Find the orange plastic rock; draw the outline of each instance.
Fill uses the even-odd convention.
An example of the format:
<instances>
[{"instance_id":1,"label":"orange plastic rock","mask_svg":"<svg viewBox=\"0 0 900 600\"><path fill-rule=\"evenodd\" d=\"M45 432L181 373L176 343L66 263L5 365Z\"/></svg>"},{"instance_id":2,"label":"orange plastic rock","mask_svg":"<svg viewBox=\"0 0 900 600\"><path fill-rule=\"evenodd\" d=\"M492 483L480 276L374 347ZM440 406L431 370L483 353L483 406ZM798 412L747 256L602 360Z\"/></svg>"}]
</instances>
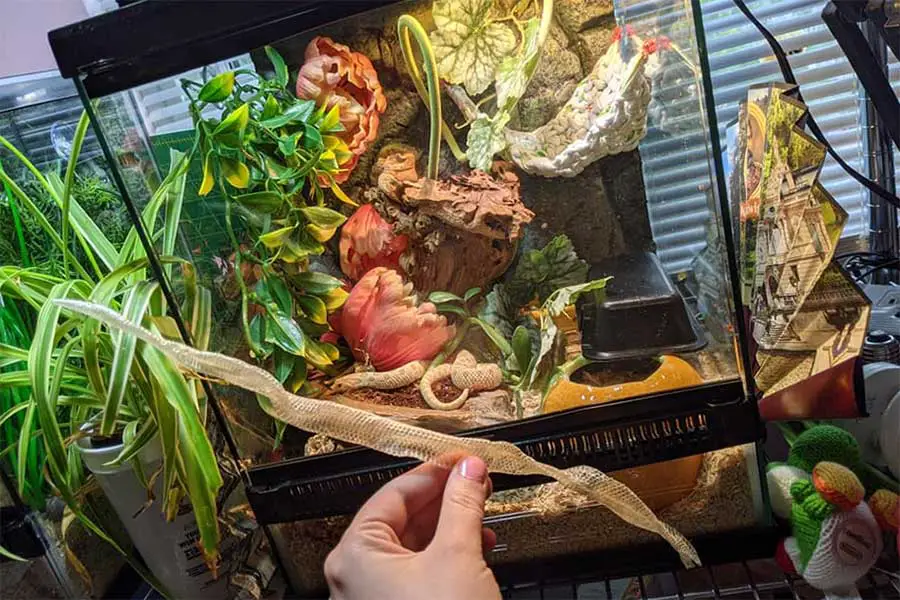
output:
<instances>
[{"instance_id":1,"label":"orange plastic rock","mask_svg":"<svg viewBox=\"0 0 900 600\"><path fill-rule=\"evenodd\" d=\"M689 363L676 356L662 356L660 367L644 380L602 387L597 387L576 383L569 380L561 380L549 393L544 404L544 412L555 412L576 407L651 394L702 384L704 380Z\"/></svg>"},{"instance_id":2,"label":"orange plastic rock","mask_svg":"<svg viewBox=\"0 0 900 600\"><path fill-rule=\"evenodd\" d=\"M703 379L689 363L677 357L668 355L661 358L660 367L644 380L602 387L597 387L573 382L567 379L559 382L550 392L545 400L544 409L546 413L682 388L703 383ZM612 477L627 485L653 510L660 510L686 497L695 487L698 472L703 460L702 454L670 461L609 473ZM556 324L563 330L563 323Z\"/></svg>"},{"instance_id":3,"label":"orange plastic rock","mask_svg":"<svg viewBox=\"0 0 900 600\"><path fill-rule=\"evenodd\" d=\"M694 455L675 460L658 463L632 469L627 469L609 473L610 476L628 486L654 511L665 508L682 499L692 492L696 485L697 476L703 461L703 455Z\"/></svg>"}]
</instances>

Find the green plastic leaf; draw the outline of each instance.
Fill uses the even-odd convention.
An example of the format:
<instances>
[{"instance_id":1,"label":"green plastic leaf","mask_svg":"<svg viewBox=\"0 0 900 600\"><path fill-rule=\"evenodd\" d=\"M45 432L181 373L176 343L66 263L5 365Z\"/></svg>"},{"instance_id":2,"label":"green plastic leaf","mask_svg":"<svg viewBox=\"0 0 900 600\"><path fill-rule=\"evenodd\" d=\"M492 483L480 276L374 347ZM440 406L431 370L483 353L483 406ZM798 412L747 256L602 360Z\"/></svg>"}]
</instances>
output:
<instances>
[{"instance_id":1,"label":"green plastic leaf","mask_svg":"<svg viewBox=\"0 0 900 600\"><path fill-rule=\"evenodd\" d=\"M542 249L525 252L520 258L513 275L506 288L512 304L521 307L535 299L542 303L555 290L565 287L585 283L589 269L589 265L578 257L570 240L564 235L557 235Z\"/></svg>"},{"instance_id":2,"label":"green plastic leaf","mask_svg":"<svg viewBox=\"0 0 900 600\"><path fill-rule=\"evenodd\" d=\"M336 227L321 227L310 223L305 225L305 229L317 242L325 242L332 238L336 232Z\"/></svg>"},{"instance_id":3,"label":"green plastic leaf","mask_svg":"<svg viewBox=\"0 0 900 600\"><path fill-rule=\"evenodd\" d=\"M510 112L525 92L528 84L536 69L539 59L541 50L539 43L540 19L532 18L527 21L524 30L524 41L518 53L504 58L498 67L496 73L495 89L497 96L497 105L500 111Z\"/></svg>"},{"instance_id":4,"label":"green plastic leaf","mask_svg":"<svg viewBox=\"0 0 900 600\"><path fill-rule=\"evenodd\" d=\"M481 114L471 123L467 138L467 146L466 155L472 168L490 172L493 157L507 147L507 143L504 133L505 128L511 118L507 112L499 112L494 118Z\"/></svg>"},{"instance_id":5,"label":"green plastic leaf","mask_svg":"<svg viewBox=\"0 0 900 600\"><path fill-rule=\"evenodd\" d=\"M319 130L314 126L307 124L304 127L304 136L302 140L304 148L308 150L321 150L324 146L323 138Z\"/></svg>"},{"instance_id":6,"label":"green plastic leaf","mask_svg":"<svg viewBox=\"0 0 900 600\"><path fill-rule=\"evenodd\" d=\"M531 362L532 355L531 340L528 330L522 326L517 326L512 337L511 344L520 372L524 372L528 367Z\"/></svg>"},{"instance_id":7,"label":"green plastic leaf","mask_svg":"<svg viewBox=\"0 0 900 600\"><path fill-rule=\"evenodd\" d=\"M472 322L479 326L488 337L500 351L503 356L508 356L512 354L512 348L510 344L500 331L492 325L480 319L474 318L473 317Z\"/></svg>"},{"instance_id":8,"label":"green plastic leaf","mask_svg":"<svg viewBox=\"0 0 900 600\"><path fill-rule=\"evenodd\" d=\"M340 121L340 106L336 103L325 115L319 125L319 130L322 132L326 132L331 133L345 130Z\"/></svg>"},{"instance_id":9,"label":"green plastic leaf","mask_svg":"<svg viewBox=\"0 0 900 600\"><path fill-rule=\"evenodd\" d=\"M456 314L462 317L468 317L468 314L465 309L460 306L453 304L440 304L436 306L436 310L440 313L449 313Z\"/></svg>"},{"instance_id":10,"label":"green plastic leaf","mask_svg":"<svg viewBox=\"0 0 900 600\"><path fill-rule=\"evenodd\" d=\"M280 278L271 276L266 278L268 289L272 299L285 314L291 314L293 310L293 298L288 288Z\"/></svg>"},{"instance_id":11,"label":"green plastic leaf","mask_svg":"<svg viewBox=\"0 0 900 600\"><path fill-rule=\"evenodd\" d=\"M306 359L314 365L320 368L329 366L339 357L339 353L336 347L331 344L319 342L310 339L307 344L305 355Z\"/></svg>"},{"instance_id":12,"label":"green plastic leaf","mask_svg":"<svg viewBox=\"0 0 900 600\"><path fill-rule=\"evenodd\" d=\"M280 105L274 96L270 94L267 97L260 118L262 120L266 120L271 118L277 115L280 109Z\"/></svg>"},{"instance_id":13,"label":"green plastic leaf","mask_svg":"<svg viewBox=\"0 0 900 600\"><path fill-rule=\"evenodd\" d=\"M137 339L132 335L120 333L113 333L114 355L111 369L107 396L99 431L101 435L110 436L115 432L116 422L119 418L119 408L125 397L126 389L130 380L129 375L131 371L136 349ZM151 297L157 289L157 283L148 281L139 283L128 292L123 303L122 313L124 317L133 322L141 322L149 304Z\"/></svg>"},{"instance_id":14,"label":"green plastic leaf","mask_svg":"<svg viewBox=\"0 0 900 600\"><path fill-rule=\"evenodd\" d=\"M538 353L533 362L529 367L529 376L526 383L530 387L534 382L540 370L540 366L543 360L550 352L557 337L558 329L553 320L549 318L541 318L540 342Z\"/></svg>"},{"instance_id":15,"label":"green plastic leaf","mask_svg":"<svg viewBox=\"0 0 900 600\"><path fill-rule=\"evenodd\" d=\"M338 279L327 274L313 271L307 271L291 276L291 283L305 293L321 296L327 295L334 290L342 287L343 283Z\"/></svg>"},{"instance_id":16,"label":"green plastic leaf","mask_svg":"<svg viewBox=\"0 0 900 600\"><path fill-rule=\"evenodd\" d=\"M270 46L265 46L265 50L266 54L274 68L276 81L281 87L285 87L288 82L288 68L283 58L277 50Z\"/></svg>"},{"instance_id":17,"label":"green plastic leaf","mask_svg":"<svg viewBox=\"0 0 900 600\"><path fill-rule=\"evenodd\" d=\"M230 184L235 188L244 189L249 186L250 174L248 167L244 164L234 159L221 157L220 162L222 173L226 180Z\"/></svg>"},{"instance_id":18,"label":"green plastic leaf","mask_svg":"<svg viewBox=\"0 0 900 600\"><path fill-rule=\"evenodd\" d=\"M288 167L272 156L265 154L261 154L265 161L266 175L276 182L287 182L297 177L300 173L300 169Z\"/></svg>"},{"instance_id":19,"label":"green plastic leaf","mask_svg":"<svg viewBox=\"0 0 900 600\"><path fill-rule=\"evenodd\" d=\"M324 207L306 207L299 210L312 224L322 228L335 228L341 226L348 218L337 211Z\"/></svg>"},{"instance_id":20,"label":"green plastic leaf","mask_svg":"<svg viewBox=\"0 0 900 600\"><path fill-rule=\"evenodd\" d=\"M265 119L259 123L264 127L270 129L276 129L291 123L305 122L313 113L316 106L314 100L297 100L282 112L282 114Z\"/></svg>"},{"instance_id":21,"label":"green plastic leaf","mask_svg":"<svg viewBox=\"0 0 900 600\"><path fill-rule=\"evenodd\" d=\"M493 21L490 17L492 0L435 0L432 10L436 30L431 33L431 40L440 75L450 83L463 84L470 95L481 94L494 81L496 68L504 58L513 52L517 45L516 34L507 24Z\"/></svg>"},{"instance_id":22,"label":"green plastic leaf","mask_svg":"<svg viewBox=\"0 0 900 600\"><path fill-rule=\"evenodd\" d=\"M230 96L233 90L235 81L235 74L232 70L218 75L209 80L201 89L198 95L198 99L205 102L222 102Z\"/></svg>"},{"instance_id":23,"label":"green plastic leaf","mask_svg":"<svg viewBox=\"0 0 900 600\"><path fill-rule=\"evenodd\" d=\"M455 294L444 291L435 291L428 295L428 301L429 301L435 304L441 304L449 302L456 302L460 303L464 302L463 298Z\"/></svg>"},{"instance_id":24,"label":"green plastic leaf","mask_svg":"<svg viewBox=\"0 0 900 600\"><path fill-rule=\"evenodd\" d=\"M298 357L278 349L274 354L274 370L273 374L280 383L284 384L294 369L294 364Z\"/></svg>"},{"instance_id":25,"label":"green plastic leaf","mask_svg":"<svg viewBox=\"0 0 900 600\"><path fill-rule=\"evenodd\" d=\"M260 235L258 239L265 246L270 249L276 249L281 247L287 240L294 230L294 226L288 226Z\"/></svg>"},{"instance_id":26,"label":"green plastic leaf","mask_svg":"<svg viewBox=\"0 0 900 600\"><path fill-rule=\"evenodd\" d=\"M284 199L280 193L272 191L263 191L240 195L233 199L240 204L250 209L261 213L268 214L276 212L284 203Z\"/></svg>"},{"instance_id":27,"label":"green plastic leaf","mask_svg":"<svg viewBox=\"0 0 900 600\"><path fill-rule=\"evenodd\" d=\"M297 143L302 136L302 132L298 132L287 136L281 136L278 141L278 148L280 153L287 158L295 155L297 150Z\"/></svg>"},{"instance_id":28,"label":"green plastic leaf","mask_svg":"<svg viewBox=\"0 0 900 600\"><path fill-rule=\"evenodd\" d=\"M288 352L299 356L303 356L306 348L306 338L302 331L294 320L286 314L278 310L269 309L268 313L269 317L267 321L266 334L266 341L273 343Z\"/></svg>"},{"instance_id":29,"label":"green plastic leaf","mask_svg":"<svg viewBox=\"0 0 900 600\"><path fill-rule=\"evenodd\" d=\"M295 262L310 255L321 255L324 251L324 246L304 230L297 236L291 236L285 239L283 244L279 252L279 257L288 262Z\"/></svg>"},{"instance_id":30,"label":"green plastic leaf","mask_svg":"<svg viewBox=\"0 0 900 600\"><path fill-rule=\"evenodd\" d=\"M582 295L591 292L595 292L604 288L610 277L593 280L587 283L565 287L555 291L548 299L543 308L552 316L557 316L561 314L568 305L574 303Z\"/></svg>"},{"instance_id":31,"label":"green plastic leaf","mask_svg":"<svg viewBox=\"0 0 900 600\"><path fill-rule=\"evenodd\" d=\"M261 349L268 355L273 349L272 344L266 341L266 323L267 319L261 314L255 314L249 325L250 337L254 347ZM260 360L266 356L259 356Z\"/></svg>"},{"instance_id":32,"label":"green plastic leaf","mask_svg":"<svg viewBox=\"0 0 900 600\"><path fill-rule=\"evenodd\" d=\"M214 184L213 159L213 152L209 150L204 159L202 169L202 180L198 192L199 197L206 196L212 189Z\"/></svg>"},{"instance_id":33,"label":"green plastic leaf","mask_svg":"<svg viewBox=\"0 0 900 600\"><path fill-rule=\"evenodd\" d=\"M249 121L249 105L244 103L233 111L219 123L213 131L212 135L216 140L227 144L233 146L239 145Z\"/></svg>"},{"instance_id":34,"label":"green plastic leaf","mask_svg":"<svg viewBox=\"0 0 900 600\"><path fill-rule=\"evenodd\" d=\"M296 298L298 309L302 311L304 315L316 324L327 324L327 309L324 301L316 296L308 295L306 296L300 296Z\"/></svg>"}]
</instances>

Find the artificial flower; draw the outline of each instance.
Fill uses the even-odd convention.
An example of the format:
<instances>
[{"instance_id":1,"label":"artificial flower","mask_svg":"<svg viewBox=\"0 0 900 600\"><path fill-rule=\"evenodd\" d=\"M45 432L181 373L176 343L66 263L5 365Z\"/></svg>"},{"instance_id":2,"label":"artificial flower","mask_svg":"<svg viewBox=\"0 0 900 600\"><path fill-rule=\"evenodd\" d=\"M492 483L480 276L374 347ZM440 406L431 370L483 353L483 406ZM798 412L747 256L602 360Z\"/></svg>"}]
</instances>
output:
<instances>
[{"instance_id":1,"label":"artificial flower","mask_svg":"<svg viewBox=\"0 0 900 600\"><path fill-rule=\"evenodd\" d=\"M312 40L306 48L305 61L297 76L296 93L299 98L315 100L320 107L324 107L326 114L337 105L343 131L333 134L346 144L346 152L337 157L340 171L334 175L334 181L340 183L345 182L370 143L376 139L380 116L385 111L387 102L376 72L368 57L326 37L318 36Z\"/></svg>"},{"instance_id":2,"label":"artificial flower","mask_svg":"<svg viewBox=\"0 0 900 600\"><path fill-rule=\"evenodd\" d=\"M416 360L431 360L455 336L455 327L447 324L446 318L438 314L434 305L428 301L418 305L411 283L404 284L400 274L393 270L377 266L368 272L352 289L341 313L341 331L357 361L370 364L380 371L390 370Z\"/></svg>"},{"instance_id":3,"label":"artificial flower","mask_svg":"<svg viewBox=\"0 0 900 600\"><path fill-rule=\"evenodd\" d=\"M339 246L341 270L353 281L357 281L371 269L377 267L386 267L400 271L399 260L408 245L408 238L404 235L395 235L391 225L385 221L371 204L366 204L357 209L354 213L342 226Z\"/></svg>"}]
</instances>

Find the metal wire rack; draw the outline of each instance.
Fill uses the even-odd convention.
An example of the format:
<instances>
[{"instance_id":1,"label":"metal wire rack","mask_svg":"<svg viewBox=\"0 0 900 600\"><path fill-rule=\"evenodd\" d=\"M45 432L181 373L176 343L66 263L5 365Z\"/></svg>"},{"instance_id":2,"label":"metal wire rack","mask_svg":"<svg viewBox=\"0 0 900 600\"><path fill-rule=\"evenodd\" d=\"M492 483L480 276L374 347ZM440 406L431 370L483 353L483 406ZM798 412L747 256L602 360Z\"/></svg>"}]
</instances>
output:
<instances>
[{"instance_id":1,"label":"metal wire rack","mask_svg":"<svg viewBox=\"0 0 900 600\"><path fill-rule=\"evenodd\" d=\"M503 589L504 600L674 600L727 599L772 600L781 599L802 600L823 598L822 592L811 588L801 579L785 575L772 560L752 560L688 571L651 574L622 579L612 579L539 583ZM885 570L874 570L856 584L863 599L888 600L900 599L900 576Z\"/></svg>"}]
</instances>

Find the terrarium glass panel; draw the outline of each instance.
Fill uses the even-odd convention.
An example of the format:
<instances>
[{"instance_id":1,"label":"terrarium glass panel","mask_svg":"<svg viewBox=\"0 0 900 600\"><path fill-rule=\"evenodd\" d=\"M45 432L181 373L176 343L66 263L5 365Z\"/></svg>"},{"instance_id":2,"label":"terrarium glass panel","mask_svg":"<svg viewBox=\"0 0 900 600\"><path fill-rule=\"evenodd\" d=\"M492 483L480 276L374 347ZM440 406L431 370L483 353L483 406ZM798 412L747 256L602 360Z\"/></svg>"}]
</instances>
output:
<instances>
[{"instance_id":1,"label":"terrarium glass panel","mask_svg":"<svg viewBox=\"0 0 900 600\"><path fill-rule=\"evenodd\" d=\"M613 477L629 485L659 517L691 539L717 534L733 534L752 531L767 520L768 509L762 494L757 447L747 444L612 473ZM660 542L653 534L630 525L602 506L588 503L580 496L554 483L494 493L487 501L485 524L497 533L497 544L486 558L494 569L583 553L624 550ZM276 524L270 528L293 591L312 597L326 589L322 567L327 554L336 546L353 515L347 515Z\"/></svg>"},{"instance_id":2,"label":"terrarium glass panel","mask_svg":"<svg viewBox=\"0 0 900 600\"><path fill-rule=\"evenodd\" d=\"M194 275L211 293L212 329L199 343L207 348L257 363L272 372L291 391L447 432L738 378L729 278L707 136L693 17L685 1L436 0L397 4L281 40L236 58L94 101L97 116L137 210L162 220L142 190L150 179L187 182L164 191L182 194L180 238L167 249L189 262L166 267L173 286ZM244 458L260 463L331 448L332 440L308 437L268 416L268 400L221 386L216 392ZM684 206L708 206L708 212L680 219Z\"/></svg>"}]
</instances>

